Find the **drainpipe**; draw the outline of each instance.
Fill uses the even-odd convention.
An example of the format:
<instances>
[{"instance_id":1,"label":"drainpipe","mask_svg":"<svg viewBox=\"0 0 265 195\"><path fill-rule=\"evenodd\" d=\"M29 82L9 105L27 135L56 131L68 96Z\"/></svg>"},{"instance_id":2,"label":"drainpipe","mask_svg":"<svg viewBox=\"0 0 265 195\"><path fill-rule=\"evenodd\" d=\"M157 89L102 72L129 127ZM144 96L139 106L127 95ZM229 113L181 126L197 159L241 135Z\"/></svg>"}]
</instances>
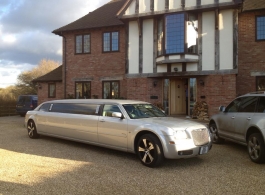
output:
<instances>
[{"instance_id":1,"label":"drainpipe","mask_svg":"<svg viewBox=\"0 0 265 195\"><path fill-rule=\"evenodd\" d=\"M64 47L63 51L64 49L63 56L63 60L64 70L63 68L64 74L64 99L66 99L66 38L62 33L61 31L61 36L63 37L64 41Z\"/></svg>"}]
</instances>

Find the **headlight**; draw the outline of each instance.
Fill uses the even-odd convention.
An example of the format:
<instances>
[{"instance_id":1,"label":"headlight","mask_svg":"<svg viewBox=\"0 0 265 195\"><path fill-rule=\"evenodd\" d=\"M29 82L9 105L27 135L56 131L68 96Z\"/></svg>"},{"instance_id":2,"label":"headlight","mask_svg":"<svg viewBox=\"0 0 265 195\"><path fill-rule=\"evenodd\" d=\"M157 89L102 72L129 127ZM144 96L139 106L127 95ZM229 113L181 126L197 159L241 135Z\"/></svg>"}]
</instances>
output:
<instances>
[{"instance_id":1,"label":"headlight","mask_svg":"<svg viewBox=\"0 0 265 195\"><path fill-rule=\"evenodd\" d=\"M175 132L175 138L179 140L180 139L187 139L188 137L188 136L185 130L179 130Z\"/></svg>"}]
</instances>

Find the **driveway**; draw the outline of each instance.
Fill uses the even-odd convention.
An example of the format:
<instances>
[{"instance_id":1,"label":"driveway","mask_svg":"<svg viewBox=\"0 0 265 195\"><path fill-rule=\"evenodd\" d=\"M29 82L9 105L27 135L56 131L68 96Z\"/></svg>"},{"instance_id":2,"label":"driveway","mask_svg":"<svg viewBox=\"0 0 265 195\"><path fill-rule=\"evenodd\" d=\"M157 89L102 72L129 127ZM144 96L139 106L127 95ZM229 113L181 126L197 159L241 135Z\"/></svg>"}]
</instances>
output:
<instances>
[{"instance_id":1,"label":"driveway","mask_svg":"<svg viewBox=\"0 0 265 195\"><path fill-rule=\"evenodd\" d=\"M214 145L211 151L207 154L192 159L166 160L161 167L152 169L142 165L135 154L126 153L79 143L43 136L35 140L28 138L26 130L23 123L24 118L17 116L11 117L0 117L0 195L13 195L60 194L64 195L85 194L119 194L123 195L156 194L162 195L163 194L212 194L238 194L242 195L247 194L265 194L265 165L259 165L251 162L246 151L246 147L228 142L223 145Z\"/></svg>"}]
</instances>

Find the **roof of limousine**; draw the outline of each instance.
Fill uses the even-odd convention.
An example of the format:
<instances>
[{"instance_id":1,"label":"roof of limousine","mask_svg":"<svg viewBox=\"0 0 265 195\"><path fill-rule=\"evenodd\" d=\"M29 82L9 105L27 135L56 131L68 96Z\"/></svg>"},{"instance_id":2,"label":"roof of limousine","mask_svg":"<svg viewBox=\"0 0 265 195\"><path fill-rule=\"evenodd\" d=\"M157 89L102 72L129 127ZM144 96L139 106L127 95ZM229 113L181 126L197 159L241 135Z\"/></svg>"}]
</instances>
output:
<instances>
[{"instance_id":1,"label":"roof of limousine","mask_svg":"<svg viewBox=\"0 0 265 195\"><path fill-rule=\"evenodd\" d=\"M45 102L47 103L87 103L104 104L109 104L107 103L116 104L133 104L142 103L146 103L150 104L147 102L136 100L128 100L112 99L63 99L61 100L53 100Z\"/></svg>"}]
</instances>

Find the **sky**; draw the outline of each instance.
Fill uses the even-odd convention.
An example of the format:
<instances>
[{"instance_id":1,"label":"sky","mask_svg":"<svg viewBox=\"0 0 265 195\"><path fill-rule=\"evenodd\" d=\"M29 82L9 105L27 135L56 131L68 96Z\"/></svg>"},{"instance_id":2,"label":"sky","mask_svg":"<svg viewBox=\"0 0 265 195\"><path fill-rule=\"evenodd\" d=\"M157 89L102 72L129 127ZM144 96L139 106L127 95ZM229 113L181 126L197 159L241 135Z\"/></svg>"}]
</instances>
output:
<instances>
[{"instance_id":1,"label":"sky","mask_svg":"<svg viewBox=\"0 0 265 195\"><path fill-rule=\"evenodd\" d=\"M0 89L17 83L17 77L21 72L31 70L43 59L49 59L57 62L62 63L62 37L59 36L52 33L52 31L76 20L110 1L111 0L0 0Z\"/></svg>"}]
</instances>

